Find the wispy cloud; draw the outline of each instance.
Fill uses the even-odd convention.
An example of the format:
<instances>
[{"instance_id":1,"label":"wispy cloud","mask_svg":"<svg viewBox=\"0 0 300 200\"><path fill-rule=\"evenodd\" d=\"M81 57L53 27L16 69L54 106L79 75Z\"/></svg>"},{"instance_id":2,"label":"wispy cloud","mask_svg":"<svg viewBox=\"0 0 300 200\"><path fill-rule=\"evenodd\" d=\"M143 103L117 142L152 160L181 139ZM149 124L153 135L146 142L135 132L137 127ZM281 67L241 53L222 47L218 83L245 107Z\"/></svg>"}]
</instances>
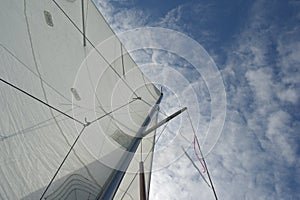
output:
<instances>
[{"instance_id":1,"label":"wispy cloud","mask_svg":"<svg viewBox=\"0 0 300 200\"><path fill-rule=\"evenodd\" d=\"M132 7L129 6L134 4L130 3L132 2L124 1L120 1L98 0L96 3L99 9L103 14L105 18L116 32L126 31L131 29L145 26L149 21L149 14L145 11ZM124 8L118 6L125 6L125 5L130 7Z\"/></svg>"},{"instance_id":2,"label":"wispy cloud","mask_svg":"<svg viewBox=\"0 0 300 200\"><path fill-rule=\"evenodd\" d=\"M244 30L237 40L228 56L227 65L223 72L228 90L230 112L236 115L235 120L241 121L237 123L228 122L225 127L224 134L230 136L230 140L224 137L220 146L233 140L232 146L223 146L232 153L239 152L237 156L232 158L221 155L222 159L229 159L233 164L229 166L234 173L228 177L237 188L232 190L245 191L243 198L284 199L297 199L299 195L296 189L300 187L299 179L292 174L299 174L298 146L299 136L296 131L299 127L299 116L292 114L294 109L299 111L299 86L300 82L298 68L300 63L298 58L299 50L297 43L299 39L299 28L292 23L294 16L282 20L289 20L284 27L283 23L272 18L281 4L277 3L272 5L267 1L261 1L254 4L250 13L249 18ZM234 183L239 181L238 176L243 177L245 185L240 187ZM246 138L240 146L239 138ZM288 40L287 35L293 38L293 42ZM267 11L264 5L269 5ZM231 197L237 197L233 193ZM238 167L243 170L239 172Z\"/></svg>"},{"instance_id":3,"label":"wispy cloud","mask_svg":"<svg viewBox=\"0 0 300 200\"><path fill-rule=\"evenodd\" d=\"M203 45L222 59L217 60L222 67L221 72L226 86L227 98L227 117L222 136L216 147L207 159L218 194L224 199L295 199L300 198L300 174L299 148L300 138L299 134L300 126L299 104L300 84L300 47L299 4L295 1L284 2L279 1L271 2L266 0L247 4L249 8L243 15L245 19L242 25L235 31L230 32L232 36L225 35L221 36L226 39L231 38L229 44L225 44L215 37L219 35L211 31L206 23L217 22L210 19L209 13L218 11L217 7L211 4L204 8L200 3L192 5L188 3L179 6L171 10L162 18L154 19L137 8L119 9L107 1L101 1L103 10L109 21L118 31L152 24L178 30L188 33L199 41L210 40L209 44ZM152 199L213 199L212 193L202 181L196 171L185 157L181 158L162 170L153 173L151 195ZM161 73L162 81L170 79L172 73L161 66L170 66L187 77L191 77L191 85L199 91L198 97L201 101L200 116L201 121L200 128L207 129L211 112L209 108L209 96L207 88L202 80L193 74L188 64L169 53L150 50L146 50L136 54L137 61L142 64L143 62L156 63L160 68L144 68L144 72L157 76ZM155 157L155 162L164 162L164 156L176 157L179 151L169 151L167 156L162 154ZM182 88L176 80L172 87L177 84L180 89L176 91L181 96L188 94L188 88ZM193 12L195 30L186 20L186 16ZM166 104L166 109L171 109L174 99L170 98L164 100ZM199 14L209 10L208 14L197 18ZM281 8L292 11L290 13L282 12ZM195 34L200 28L204 28L200 34ZM167 134L162 140L172 136ZM217 51L220 47L225 48L221 51ZM168 133L172 133L173 129L170 129ZM220 31L226 28L220 27Z\"/></svg>"}]
</instances>

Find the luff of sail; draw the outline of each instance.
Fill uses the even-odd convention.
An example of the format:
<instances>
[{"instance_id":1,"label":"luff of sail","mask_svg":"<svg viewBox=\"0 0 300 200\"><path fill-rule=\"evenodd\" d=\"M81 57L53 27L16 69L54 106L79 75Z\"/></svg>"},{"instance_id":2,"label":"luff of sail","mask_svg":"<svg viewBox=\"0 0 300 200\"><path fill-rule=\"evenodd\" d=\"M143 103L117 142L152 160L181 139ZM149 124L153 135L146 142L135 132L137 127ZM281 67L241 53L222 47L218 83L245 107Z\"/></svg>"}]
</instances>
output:
<instances>
[{"instance_id":1,"label":"luff of sail","mask_svg":"<svg viewBox=\"0 0 300 200\"><path fill-rule=\"evenodd\" d=\"M160 92L143 75L133 60L100 14L92 1L68 0L1 0L0 25L0 74L1 78L0 87L1 94L0 107L2 112L0 123L0 199L40 199L43 194L43 199L96 199L115 170L127 170L121 168L121 161L128 153L127 148L137 135L149 112L160 97ZM129 167L117 192L115 199L131 199L140 191L135 186L135 179L128 184L134 177L128 172L135 172L134 161L138 159L135 155L132 163ZM142 140L142 146L138 146L138 151L143 150L142 158L148 171L145 178L149 184L154 136L153 134ZM82 43L82 15L85 23L86 47ZM72 149L72 145L81 132L80 137ZM4 82L10 83L13 87Z\"/></svg>"}]
</instances>

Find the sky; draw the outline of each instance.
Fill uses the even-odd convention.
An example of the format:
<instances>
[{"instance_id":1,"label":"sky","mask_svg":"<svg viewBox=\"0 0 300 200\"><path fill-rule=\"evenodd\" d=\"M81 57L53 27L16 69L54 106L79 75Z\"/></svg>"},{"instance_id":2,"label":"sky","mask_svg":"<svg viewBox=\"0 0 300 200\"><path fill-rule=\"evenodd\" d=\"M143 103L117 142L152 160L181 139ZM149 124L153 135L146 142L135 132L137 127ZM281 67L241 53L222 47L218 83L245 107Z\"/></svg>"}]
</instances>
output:
<instances>
[{"instance_id":1,"label":"sky","mask_svg":"<svg viewBox=\"0 0 300 200\"><path fill-rule=\"evenodd\" d=\"M225 1L207 0L164 0L95 0L99 9L117 34L147 27L153 27L161 37L156 39L140 34L141 39L156 43L153 47L132 52L132 55L144 72L156 85L164 87L165 96L161 104L162 111L169 114L184 106L188 107L193 123L197 128L197 134L205 152L205 158L218 195L222 199L300 199L300 121L300 71L300 1L264 0L255 1L249 0L229 0ZM191 163L178 147L183 145L201 170L201 166L188 143L193 141L192 130L185 113L174 122L169 124L157 143L153 162L154 166L151 183L150 199L214 199L211 189L207 186ZM199 60L214 60L205 67L199 66L188 55L195 53L194 43L199 44L201 53L196 56ZM220 133L205 134L211 127L214 131L214 124L221 129ZM130 34L122 38L126 48L130 45ZM171 49L182 45L181 56ZM211 73L215 73L220 82L211 82ZM170 42L169 49L164 46L165 41ZM164 48L152 48L161 43ZM223 122L222 117L220 113L227 114ZM170 38L164 36L165 32L170 33Z\"/></svg>"}]
</instances>

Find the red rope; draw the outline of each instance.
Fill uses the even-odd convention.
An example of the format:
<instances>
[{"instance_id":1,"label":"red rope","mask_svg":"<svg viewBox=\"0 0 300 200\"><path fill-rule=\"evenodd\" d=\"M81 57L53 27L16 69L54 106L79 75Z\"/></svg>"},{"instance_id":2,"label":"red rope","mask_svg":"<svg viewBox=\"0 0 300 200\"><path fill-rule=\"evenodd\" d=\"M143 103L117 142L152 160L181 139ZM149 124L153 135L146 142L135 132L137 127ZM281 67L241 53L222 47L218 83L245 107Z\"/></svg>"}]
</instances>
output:
<instances>
[{"instance_id":1,"label":"red rope","mask_svg":"<svg viewBox=\"0 0 300 200\"><path fill-rule=\"evenodd\" d=\"M197 158L201 164L203 169L203 173L207 173L205 172L207 171L205 165L203 163L201 158L200 158L198 153L197 152L196 147L196 143L197 137L195 133L194 136L194 152Z\"/></svg>"}]
</instances>

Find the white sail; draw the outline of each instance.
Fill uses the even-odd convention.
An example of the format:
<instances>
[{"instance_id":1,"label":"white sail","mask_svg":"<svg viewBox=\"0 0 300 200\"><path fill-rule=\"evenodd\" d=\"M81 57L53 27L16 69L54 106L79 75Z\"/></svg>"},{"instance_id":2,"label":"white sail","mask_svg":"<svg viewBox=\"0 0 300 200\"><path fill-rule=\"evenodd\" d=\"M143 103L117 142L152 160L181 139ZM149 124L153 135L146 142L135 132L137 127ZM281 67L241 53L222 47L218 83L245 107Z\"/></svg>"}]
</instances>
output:
<instances>
[{"instance_id":1,"label":"white sail","mask_svg":"<svg viewBox=\"0 0 300 200\"><path fill-rule=\"evenodd\" d=\"M129 185L137 166L139 158L128 152L135 137L142 131L148 115L160 97L160 93L141 72L137 66L103 18L92 1L68 0L1 0L0 25L0 90L1 94L0 103L1 114L0 125L0 199L69 199L99 199L107 189L117 171L128 170L114 199L120 199L138 194L139 190L134 184ZM150 172L151 168L154 134L142 140L137 150L143 148L145 167ZM128 169L126 164L133 156L133 161ZM83 45L83 31L86 36L86 46ZM146 181L150 181L150 173L146 173ZM120 190L125 191L126 195L121 194ZM78 142L74 143L79 136Z\"/></svg>"}]
</instances>

